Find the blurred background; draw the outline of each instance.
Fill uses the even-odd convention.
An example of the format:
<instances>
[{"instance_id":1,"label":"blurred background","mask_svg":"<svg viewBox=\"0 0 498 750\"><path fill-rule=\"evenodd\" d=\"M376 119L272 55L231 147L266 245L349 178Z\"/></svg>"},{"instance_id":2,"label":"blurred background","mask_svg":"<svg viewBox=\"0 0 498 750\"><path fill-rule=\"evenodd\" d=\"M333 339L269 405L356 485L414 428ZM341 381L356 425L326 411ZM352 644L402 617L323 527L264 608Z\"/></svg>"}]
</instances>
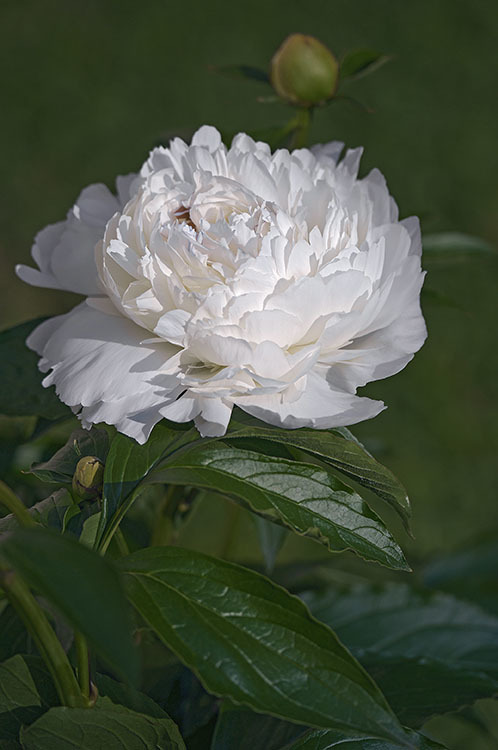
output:
<instances>
[{"instance_id":1,"label":"blurred background","mask_svg":"<svg viewBox=\"0 0 498 750\"><path fill-rule=\"evenodd\" d=\"M138 170L151 148L177 134L187 139L203 123L211 123L227 133L282 125L292 113L284 104L258 103L269 91L262 83L241 81L215 73L211 67L240 63L267 69L271 56L287 34L297 31L317 36L340 57L348 50L368 46L394 58L375 74L351 85L350 92L374 110L372 115L342 101L316 111L311 136L313 143L338 139L350 146L364 145L363 173L377 165L385 175L403 216L418 214L424 233L453 230L480 236L498 248L498 56L498 7L495 0L320 0L227 1L107 0L2 0L0 36L1 138L0 325L1 329L36 316L63 312L75 304L76 297L24 286L12 273L15 262L29 262L32 237L42 226L62 219L83 186L98 181L112 186L116 175ZM497 379L497 257L476 254L473 258L426 260L427 288L452 301L452 306L427 295L423 303L430 339L402 374L364 388L365 395L384 400L390 408L376 419L354 429L355 434L402 479L413 503L415 541L399 537L415 564L498 537L498 515L496 510L498 393ZM219 504L212 534L207 534L204 521L197 525L201 546L212 551L226 518L226 507ZM295 555L300 540L285 545L282 559ZM322 554L317 544L301 544L307 554ZM464 750L486 746L466 743Z\"/></svg>"}]
</instances>

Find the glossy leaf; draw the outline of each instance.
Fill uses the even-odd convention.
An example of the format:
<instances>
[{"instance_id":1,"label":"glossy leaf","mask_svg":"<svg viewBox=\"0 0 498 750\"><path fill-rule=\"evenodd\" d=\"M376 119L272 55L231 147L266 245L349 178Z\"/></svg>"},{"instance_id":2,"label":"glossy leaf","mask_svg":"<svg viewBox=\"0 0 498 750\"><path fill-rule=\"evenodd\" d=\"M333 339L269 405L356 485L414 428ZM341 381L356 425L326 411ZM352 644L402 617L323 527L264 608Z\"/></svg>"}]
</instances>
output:
<instances>
[{"instance_id":1,"label":"glossy leaf","mask_svg":"<svg viewBox=\"0 0 498 750\"><path fill-rule=\"evenodd\" d=\"M407 730L402 742L380 741L375 738L361 738L353 734L348 735L335 731L321 731L311 730L294 743L286 745L282 750L336 750L391 750L446 750L443 746L418 733Z\"/></svg>"},{"instance_id":2,"label":"glossy leaf","mask_svg":"<svg viewBox=\"0 0 498 750\"><path fill-rule=\"evenodd\" d=\"M266 750L279 750L288 743L293 741L305 732L306 728L268 715L258 714L247 709L225 702L218 718L210 750L259 750L259 748Z\"/></svg>"},{"instance_id":3,"label":"glossy leaf","mask_svg":"<svg viewBox=\"0 0 498 750\"><path fill-rule=\"evenodd\" d=\"M377 70L385 64L390 61L390 57L372 49L359 49L350 51L346 54L341 62L340 69L340 74L341 80L346 78L355 79L365 76Z\"/></svg>"},{"instance_id":4,"label":"glossy leaf","mask_svg":"<svg viewBox=\"0 0 498 750\"><path fill-rule=\"evenodd\" d=\"M318 727L353 729L365 734L372 733L381 738L399 738L404 732L375 685L328 628L314 620L301 602L263 576L236 565L180 548L148 548L121 559L118 564L124 573L129 597L136 609L166 644L198 675L208 691L248 706L255 710Z\"/></svg>"},{"instance_id":5,"label":"glossy leaf","mask_svg":"<svg viewBox=\"0 0 498 750\"><path fill-rule=\"evenodd\" d=\"M201 445L171 458L165 467L156 476L156 480L174 484L194 485L229 495L266 519L277 522L298 533L315 539L334 551L352 550L366 559L399 569L409 570L402 552L381 521L369 508L359 495L337 479L328 469L217 444Z\"/></svg>"},{"instance_id":6,"label":"glossy leaf","mask_svg":"<svg viewBox=\"0 0 498 750\"><path fill-rule=\"evenodd\" d=\"M2 557L40 594L57 607L71 625L85 635L93 647L118 674L131 681L135 680L137 669L137 655L132 643L130 614L118 574L107 560L88 549L71 537L62 536L46 528L20 529L1 544Z\"/></svg>"},{"instance_id":7,"label":"glossy leaf","mask_svg":"<svg viewBox=\"0 0 498 750\"><path fill-rule=\"evenodd\" d=\"M51 709L33 724L21 732L21 740L24 750L96 750L101 747L107 750L144 750L144 748L156 748L160 750L185 750L185 746L176 726L170 718L156 718L116 705L105 699L99 705L91 710L60 707Z\"/></svg>"},{"instance_id":8,"label":"glossy leaf","mask_svg":"<svg viewBox=\"0 0 498 750\"><path fill-rule=\"evenodd\" d=\"M89 430L78 429L72 432L65 445L55 453L53 457L45 462L32 467L31 471L37 478L47 482L71 483L78 461L85 456L95 456L105 462L109 446L108 433L103 429L93 428Z\"/></svg>"},{"instance_id":9,"label":"glossy leaf","mask_svg":"<svg viewBox=\"0 0 498 750\"><path fill-rule=\"evenodd\" d=\"M26 347L26 339L33 329L39 324L43 322L44 318L38 318L0 332L0 414L11 416L30 416L35 415L51 420L72 416L71 410L59 400L53 387L45 388L40 384L44 376L38 369L38 355Z\"/></svg>"},{"instance_id":10,"label":"glossy leaf","mask_svg":"<svg viewBox=\"0 0 498 750\"><path fill-rule=\"evenodd\" d=\"M101 542L110 528L117 524L122 509L140 484L158 464L183 446L199 438L198 432L192 427L164 421L155 427L146 443L142 445L119 432L112 440L105 464L101 522L97 538Z\"/></svg>"},{"instance_id":11,"label":"glossy leaf","mask_svg":"<svg viewBox=\"0 0 498 750\"><path fill-rule=\"evenodd\" d=\"M238 411L230 424L228 432L224 439L230 441L245 438L259 438L304 451L324 461L335 469L373 492L393 506L406 522L410 514L410 506L406 491L399 481L389 469L378 462L369 454L357 440L344 437L344 432L332 430L316 430L305 428L293 430L286 430L269 426Z\"/></svg>"},{"instance_id":12,"label":"glossy leaf","mask_svg":"<svg viewBox=\"0 0 498 750\"><path fill-rule=\"evenodd\" d=\"M450 258L463 257L467 256L472 257L476 254L496 254L496 250L491 244L480 238L465 234L456 232L445 232L441 233L423 235L423 253L426 258Z\"/></svg>"}]
</instances>

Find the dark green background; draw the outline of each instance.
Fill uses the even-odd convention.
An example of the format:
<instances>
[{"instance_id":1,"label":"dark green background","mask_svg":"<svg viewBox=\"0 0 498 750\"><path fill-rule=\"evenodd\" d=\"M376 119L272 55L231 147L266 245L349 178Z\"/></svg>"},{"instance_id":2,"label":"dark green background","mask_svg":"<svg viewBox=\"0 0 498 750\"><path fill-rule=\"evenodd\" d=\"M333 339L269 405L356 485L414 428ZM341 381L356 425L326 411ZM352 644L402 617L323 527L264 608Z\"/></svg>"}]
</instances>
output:
<instances>
[{"instance_id":1,"label":"dark green background","mask_svg":"<svg viewBox=\"0 0 498 750\"><path fill-rule=\"evenodd\" d=\"M351 86L351 91L376 110L371 116L350 105L337 103L317 113L311 137L316 141L343 139L349 146L365 145L364 170L376 165L383 171L404 215L419 214L426 232L454 229L479 235L498 245L497 53L498 7L496 2L452 0L366 0L242 2L185 2L109 0L10 0L1 4L0 61L2 115L0 125L2 167L0 260L2 327L43 314L55 313L75 303L70 296L26 287L12 275L14 262L28 261L32 235L47 223L61 219L83 186L100 180L112 184L115 174L137 170L152 146L174 134L188 135L202 123L212 123L229 132L282 124L291 112L283 105L259 104L256 98L267 93L263 84L246 83L213 73L208 66L240 62L266 67L273 52L289 31L314 33L339 55L354 47L369 46L395 56L392 62L376 74ZM414 504L416 543L410 547L414 555L436 554L497 530L496 495L497 341L496 260L477 257L472 262L428 263L428 286L453 298L463 310L424 305L431 338L412 364L401 375L365 389L390 404L387 412L356 430L406 483Z\"/></svg>"}]
</instances>

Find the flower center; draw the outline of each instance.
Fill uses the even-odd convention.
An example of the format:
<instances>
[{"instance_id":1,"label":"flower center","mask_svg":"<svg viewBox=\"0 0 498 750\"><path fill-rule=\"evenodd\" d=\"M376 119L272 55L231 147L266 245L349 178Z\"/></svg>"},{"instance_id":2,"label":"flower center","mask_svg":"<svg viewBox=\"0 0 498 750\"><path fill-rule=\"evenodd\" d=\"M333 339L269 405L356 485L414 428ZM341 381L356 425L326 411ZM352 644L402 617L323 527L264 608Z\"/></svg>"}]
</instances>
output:
<instances>
[{"instance_id":1,"label":"flower center","mask_svg":"<svg viewBox=\"0 0 498 750\"><path fill-rule=\"evenodd\" d=\"M191 218L190 210L187 206L181 205L173 214L176 219L179 223L185 223L197 232L197 228Z\"/></svg>"}]
</instances>

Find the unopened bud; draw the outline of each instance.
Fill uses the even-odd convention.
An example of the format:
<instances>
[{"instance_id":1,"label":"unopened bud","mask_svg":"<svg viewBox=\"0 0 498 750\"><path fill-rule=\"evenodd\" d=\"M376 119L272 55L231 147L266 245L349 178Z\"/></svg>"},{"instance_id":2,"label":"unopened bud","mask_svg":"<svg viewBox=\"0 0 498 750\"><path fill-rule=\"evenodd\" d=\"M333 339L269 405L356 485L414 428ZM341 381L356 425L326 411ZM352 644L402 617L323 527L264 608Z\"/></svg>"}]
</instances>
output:
<instances>
[{"instance_id":1,"label":"unopened bud","mask_svg":"<svg viewBox=\"0 0 498 750\"><path fill-rule=\"evenodd\" d=\"M101 493L103 484L104 466L98 457L90 456L85 456L78 461L73 477L72 484L72 488L75 494L83 500L89 500L97 498Z\"/></svg>"},{"instance_id":2,"label":"unopened bud","mask_svg":"<svg viewBox=\"0 0 498 750\"><path fill-rule=\"evenodd\" d=\"M296 33L287 37L272 58L270 72L270 79L273 87L279 96L295 105L308 107L323 103L333 97L338 85L339 75L339 65L337 59L327 47L314 37Z\"/></svg>"}]
</instances>

